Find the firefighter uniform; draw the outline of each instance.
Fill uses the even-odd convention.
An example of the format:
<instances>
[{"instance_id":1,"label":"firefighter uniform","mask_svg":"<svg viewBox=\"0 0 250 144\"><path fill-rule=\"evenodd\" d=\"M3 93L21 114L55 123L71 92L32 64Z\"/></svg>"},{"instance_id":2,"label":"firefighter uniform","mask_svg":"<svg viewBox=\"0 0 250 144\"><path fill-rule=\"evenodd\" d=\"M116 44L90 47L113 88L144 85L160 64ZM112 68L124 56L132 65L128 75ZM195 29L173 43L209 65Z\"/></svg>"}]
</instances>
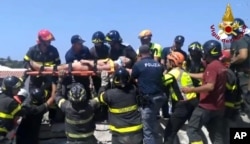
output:
<instances>
[{"instance_id":1,"label":"firefighter uniform","mask_svg":"<svg viewBox=\"0 0 250 144\"><path fill-rule=\"evenodd\" d=\"M67 96L68 96L68 100L64 99L62 96L62 87L61 80L58 84L57 91L56 102L58 106L65 114L65 131L67 138L68 144L97 144L97 141L93 134L94 134L95 126L94 119L93 121L94 116L94 112L98 107L99 105L96 99L88 101L87 99L86 92L86 91L81 90L77 90L77 89L76 85L73 85ZM72 102L77 99L78 95L79 101L84 100L86 100L82 103L80 103L76 104ZM74 91L79 92L77 95L72 92L73 89ZM81 89L84 89L83 85L77 83L77 85L81 85Z\"/></svg>"},{"instance_id":2,"label":"firefighter uniform","mask_svg":"<svg viewBox=\"0 0 250 144\"><path fill-rule=\"evenodd\" d=\"M26 113L25 117L23 117L21 122L17 130L16 135L16 144L35 144L39 143L39 135L41 123L44 113L48 110L48 106L45 102L45 96L49 93L46 91L44 91L40 89L36 88L37 89L32 89L30 92L30 97L28 98L29 102L25 101L26 104L24 105L30 110Z\"/></svg>"},{"instance_id":3,"label":"firefighter uniform","mask_svg":"<svg viewBox=\"0 0 250 144\"><path fill-rule=\"evenodd\" d=\"M225 130L224 141L226 143L230 143L229 140L230 139L229 136L230 135L229 128L233 126L231 124L230 121L231 121L235 122L236 120L237 122L240 117L240 114L241 106L243 102L242 95L242 91L240 87L239 80L235 74L232 70L228 69L227 74L227 79L225 95L225 106L224 127L223 129Z\"/></svg>"},{"instance_id":4,"label":"firefighter uniform","mask_svg":"<svg viewBox=\"0 0 250 144\"><path fill-rule=\"evenodd\" d=\"M61 64L61 62L58 51L54 46L48 46L48 51L45 53L44 53L40 50L39 45L34 45L36 46L31 47L28 51L24 57L25 67L26 68L30 68L30 64L29 63L31 60L39 63L45 66L52 66ZM30 87L35 87L39 88L40 87L39 82L40 80L44 78L45 77L32 76L30 80Z\"/></svg>"},{"instance_id":5,"label":"firefighter uniform","mask_svg":"<svg viewBox=\"0 0 250 144\"><path fill-rule=\"evenodd\" d=\"M165 86L169 86L170 90L169 92L172 100L173 110L173 112L165 129L165 143L163 144L171 144L173 143L177 133L181 127L182 127L186 120L188 120L191 116L193 111L197 105L198 103L197 94L195 93L191 93L185 94L181 93L181 88L186 86L190 87L194 87L193 81L186 71L178 67L174 68L168 73L164 75L163 80Z\"/></svg>"},{"instance_id":6,"label":"firefighter uniform","mask_svg":"<svg viewBox=\"0 0 250 144\"><path fill-rule=\"evenodd\" d=\"M37 62L45 66L48 66L59 65L61 62L57 48L55 48L55 47L51 45L47 48L49 50L45 53L41 52L40 47L39 49L39 45L34 45L36 46L32 46L28 51L24 57L24 61L26 62L26 65L28 68L29 64L28 64L30 60Z\"/></svg>"},{"instance_id":7,"label":"firefighter uniform","mask_svg":"<svg viewBox=\"0 0 250 144\"><path fill-rule=\"evenodd\" d=\"M142 142L142 128L141 117L136 100L136 91L135 87L132 85L126 89L126 91L123 89L113 88L115 89L110 89L100 94L99 101L104 104L108 105L109 113L109 119L110 129L112 132L112 144L124 144L125 141L128 142L128 140L124 140L127 138L131 139L129 141L132 144L141 144Z\"/></svg>"},{"instance_id":8,"label":"firefighter uniform","mask_svg":"<svg viewBox=\"0 0 250 144\"><path fill-rule=\"evenodd\" d=\"M1 97L0 104L0 143L3 144L7 141L6 138L7 133L14 128L14 121L16 117L17 116L21 114L21 105L16 101L11 97L13 96L9 96L3 93L1 93L0 96Z\"/></svg>"}]
</instances>

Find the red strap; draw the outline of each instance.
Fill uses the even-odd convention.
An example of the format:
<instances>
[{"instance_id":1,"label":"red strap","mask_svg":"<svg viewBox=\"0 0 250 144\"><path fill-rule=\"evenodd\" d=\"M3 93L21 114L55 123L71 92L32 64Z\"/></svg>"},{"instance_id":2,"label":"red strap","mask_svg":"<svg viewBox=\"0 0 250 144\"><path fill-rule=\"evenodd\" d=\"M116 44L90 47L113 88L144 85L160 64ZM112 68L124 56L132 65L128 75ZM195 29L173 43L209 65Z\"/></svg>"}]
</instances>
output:
<instances>
[{"instance_id":1,"label":"red strap","mask_svg":"<svg viewBox=\"0 0 250 144\"><path fill-rule=\"evenodd\" d=\"M18 96L14 96L14 99L20 104L22 104L22 102L19 98Z\"/></svg>"}]
</instances>

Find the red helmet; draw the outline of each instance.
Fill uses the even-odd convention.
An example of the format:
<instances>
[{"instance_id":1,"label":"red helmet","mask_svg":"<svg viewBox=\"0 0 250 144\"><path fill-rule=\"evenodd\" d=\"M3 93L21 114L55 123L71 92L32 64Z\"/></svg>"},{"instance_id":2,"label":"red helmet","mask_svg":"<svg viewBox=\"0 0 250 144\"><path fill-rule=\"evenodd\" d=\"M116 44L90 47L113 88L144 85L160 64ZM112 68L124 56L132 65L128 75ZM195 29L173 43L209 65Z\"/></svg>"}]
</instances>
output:
<instances>
[{"instance_id":1,"label":"red helmet","mask_svg":"<svg viewBox=\"0 0 250 144\"><path fill-rule=\"evenodd\" d=\"M38 38L39 42L42 41L51 41L55 40L55 39L53 35L49 30L43 29L39 31L38 34Z\"/></svg>"},{"instance_id":2,"label":"red helmet","mask_svg":"<svg viewBox=\"0 0 250 144\"><path fill-rule=\"evenodd\" d=\"M222 56L219 58L222 63L227 67L229 67L231 59L231 57L230 50L226 49L222 51Z\"/></svg>"}]
</instances>

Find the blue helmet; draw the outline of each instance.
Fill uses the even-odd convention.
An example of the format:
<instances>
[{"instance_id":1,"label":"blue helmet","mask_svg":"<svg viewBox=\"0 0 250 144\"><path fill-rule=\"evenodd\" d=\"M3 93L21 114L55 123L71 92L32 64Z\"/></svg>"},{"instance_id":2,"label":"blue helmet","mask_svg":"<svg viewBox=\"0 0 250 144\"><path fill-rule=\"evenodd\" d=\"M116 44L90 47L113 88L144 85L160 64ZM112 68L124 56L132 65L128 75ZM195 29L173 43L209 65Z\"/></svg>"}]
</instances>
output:
<instances>
[{"instance_id":1,"label":"blue helmet","mask_svg":"<svg viewBox=\"0 0 250 144\"><path fill-rule=\"evenodd\" d=\"M118 31L116 30L112 30L108 33L107 33L106 37L106 41L109 42L122 42L122 39Z\"/></svg>"},{"instance_id":2,"label":"blue helmet","mask_svg":"<svg viewBox=\"0 0 250 144\"><path fill-rule=\"evenodd\" d=\"M210 40L206 42L205 42L203 46L203 53L205 57L210 56L208 57L219 58L222 54L222 47L220 42L216 40Z\"/></svg>"},{"instance_id":3,"label":"blue helmet","mask_svg":"<svg viewBox=\"0 0 250 144\"><path fill-rule=\"evenodd\" d=\"M117 69L114 74L113 81L114 86L119 88L123 88L127 86L129 84L130 80L130 76L129 72L124 68L122 67L118 69Z\"/></svg>"},{"instance_id":4,"label":"blue helmet","mask_svg":"<svg viewBox=\"0 0 250 144\"><path fill-rule=\"evenodd\" d=\"M104 43L105 41L105 36L103 32L99 31L95 32L92 36L92 42L95 43Z\"/></svg>"}]
</instances>

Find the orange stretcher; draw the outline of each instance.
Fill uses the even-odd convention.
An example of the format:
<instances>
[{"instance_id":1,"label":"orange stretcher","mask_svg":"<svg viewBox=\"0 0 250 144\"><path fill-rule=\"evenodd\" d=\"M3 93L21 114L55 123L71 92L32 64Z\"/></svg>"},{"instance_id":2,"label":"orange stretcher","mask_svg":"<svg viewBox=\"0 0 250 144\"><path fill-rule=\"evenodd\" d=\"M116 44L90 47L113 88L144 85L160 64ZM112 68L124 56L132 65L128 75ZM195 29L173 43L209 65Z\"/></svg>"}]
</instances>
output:
<instances>
[{"instance_id":1,"label":"orange stretcher","mask_svg":"<svg viewBox=\"0 0 250 144\"><path fill-rule=\"evenodd\" d=\"M101 72L87 71L74 71L70 72L70 73L66 71L66 74L69 74L77 76L93 76L99 73ZM58 71L41 71L43 72L35 71L27 71L26 74L29 75L33 76L42 75L53 75L57 76L58 75ZM108 71L109 74L111 74L114 72L112 71Z\"/></svg>"}]
</instances>

